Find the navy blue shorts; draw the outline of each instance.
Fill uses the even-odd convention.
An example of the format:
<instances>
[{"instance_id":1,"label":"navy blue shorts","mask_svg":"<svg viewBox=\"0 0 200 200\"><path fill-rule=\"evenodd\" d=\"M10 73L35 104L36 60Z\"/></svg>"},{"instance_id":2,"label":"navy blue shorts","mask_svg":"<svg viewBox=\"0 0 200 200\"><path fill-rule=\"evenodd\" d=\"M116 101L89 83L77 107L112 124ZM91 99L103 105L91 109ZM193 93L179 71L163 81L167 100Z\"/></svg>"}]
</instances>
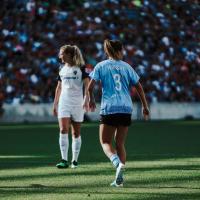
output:
<instances>
[{"instance_id":1,"label":"navy blue shorts","mask_svg":"<svg viewBox=\"0 0 200 200\"><path fill-rule=\"evenodd\" d=\"M116 113L116 114L100 115L100 124L105 124L111 126L116 126L114 127L121 126L130 126L131 124L131 114L121 113Z\"/></svg>"}]
</instances>

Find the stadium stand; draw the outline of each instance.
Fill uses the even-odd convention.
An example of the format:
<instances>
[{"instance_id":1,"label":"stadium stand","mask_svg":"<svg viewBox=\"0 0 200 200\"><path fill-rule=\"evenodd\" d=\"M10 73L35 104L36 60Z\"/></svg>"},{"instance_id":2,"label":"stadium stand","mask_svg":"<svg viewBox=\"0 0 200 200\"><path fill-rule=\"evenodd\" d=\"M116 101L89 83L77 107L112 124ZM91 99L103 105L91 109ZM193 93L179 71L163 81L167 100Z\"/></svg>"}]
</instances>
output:
<instances>
[{"instance_id":1,"label":"stadium stand","mask_svg":"<svg viewBox=\"0 0 200 200\"><path fill-rule=\"evenodd\" d=\"M92 70L96 63L105 58L102 45L105 38L115 39L119 39L123 42L125 49L125 60L133 66L139 75L146 91L147 97L150 102L170 102L174 101L183 102L196 102L200 100L200 5L198 0L189 1L185 0L167 0L163 1L151 0L105 0L99 1L85 0L59 0L55 1L27 0L4 0L1 5L0 12L0 104L5 103L12 104L32 102L33 103L49 103L53 101L54 93L59 66L59 61L57 57L59 48L62 44L77 44L82 50L86 60L88 72ZM135 91L133 90L131 95L135 96Z\"/></svg>"}]
</instances>

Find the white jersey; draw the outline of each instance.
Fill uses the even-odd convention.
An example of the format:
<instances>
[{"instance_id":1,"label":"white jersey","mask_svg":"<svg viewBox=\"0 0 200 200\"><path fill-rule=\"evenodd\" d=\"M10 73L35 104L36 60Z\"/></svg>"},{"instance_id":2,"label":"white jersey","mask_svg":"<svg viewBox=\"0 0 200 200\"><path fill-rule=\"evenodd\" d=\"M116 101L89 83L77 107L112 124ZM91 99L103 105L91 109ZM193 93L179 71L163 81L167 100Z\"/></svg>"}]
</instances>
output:
<instances>
[{"instance_id":1,"label":"white jersey","mask_svg":"<svg viewBox=\"0 0 200 200\"><path fill-rule=\"evenodd\" d=\"M59 73L59 76L58 81L59 79L62 83L61 84L61 93L59 99L59 106L82 106L83 102L83 79L88 77L88 73L87 75L84 68L83 68L72 66L74 67L70 67L66 65L64 65L61 69Z\"/></svg>"}]
</instances>

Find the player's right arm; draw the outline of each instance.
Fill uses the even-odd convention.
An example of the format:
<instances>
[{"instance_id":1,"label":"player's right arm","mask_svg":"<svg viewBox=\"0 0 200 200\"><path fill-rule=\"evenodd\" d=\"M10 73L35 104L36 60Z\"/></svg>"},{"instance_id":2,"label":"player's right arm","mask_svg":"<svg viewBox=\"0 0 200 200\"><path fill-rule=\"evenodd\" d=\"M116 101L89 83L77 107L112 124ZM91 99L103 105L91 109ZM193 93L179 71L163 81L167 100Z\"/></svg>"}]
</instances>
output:
<instances>
[{"instance_id":1,"label":"player's right arm","mask_svg":"<svg viewBox=\"0 0 200 200\"><path fill-rule=\"evenodd\" d=\"M57 86L55 92L55 96L53 106L53 112L54 116L57 116L57 111L59 99L61 91L61 81L58 81Z\"/></svg>"}]
</instances>

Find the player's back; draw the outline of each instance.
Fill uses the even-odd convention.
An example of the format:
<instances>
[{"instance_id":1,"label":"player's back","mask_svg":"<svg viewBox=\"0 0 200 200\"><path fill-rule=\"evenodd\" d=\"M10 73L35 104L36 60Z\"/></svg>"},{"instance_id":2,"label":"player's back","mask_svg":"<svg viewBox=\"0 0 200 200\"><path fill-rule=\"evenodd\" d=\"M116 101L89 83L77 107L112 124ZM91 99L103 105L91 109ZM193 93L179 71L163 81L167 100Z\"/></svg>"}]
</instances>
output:
<instances>
[{"instance_id":1,"label":"player's back","mask_svg":"<svg viewBox=\"0 0 200 200\"><path fill-rule=\"evenodd\" d=\"M133 69L129 64L125 62L120 60L116 60L108 59L97 64L95 68L96 72L96 75L97 73L102 84L102 99L101 112L102 114L123 113L131 113L132 111L132 101L130 95L130 86L135 84L138 82L139 78L135 71Z\"/></svg>"},{"instance_id":2,"label":"player's back","mask_svg":"<svg viewBox=\"0 0 200 200\"><path fill-rule=\"evenodd\" d=\"M114 94L121 94L126 93L129 89L129 84L128 67L125 62L121 61L111 60L112 59L102 62L101 78L102 76L101 80L104 91L108 97L113 95Z\"/></svg>"}]
</instances>

